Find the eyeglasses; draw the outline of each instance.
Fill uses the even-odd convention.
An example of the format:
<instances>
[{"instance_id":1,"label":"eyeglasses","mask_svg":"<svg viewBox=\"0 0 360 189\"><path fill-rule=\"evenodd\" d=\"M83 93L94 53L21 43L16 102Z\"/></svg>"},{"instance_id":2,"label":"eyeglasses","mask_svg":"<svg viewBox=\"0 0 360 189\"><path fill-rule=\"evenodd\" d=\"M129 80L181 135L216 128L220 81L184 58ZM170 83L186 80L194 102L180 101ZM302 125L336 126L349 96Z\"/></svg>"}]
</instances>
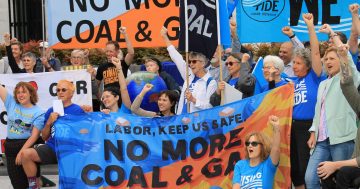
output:
<instances>
[{"instance_id":1,"label":"eyeglasses","mask_svg":"<svg viewBox=\"0 0 360 189\"><path fill-rule=\"evenodd\" d=\"M203 60L189 60L189 65L192 64L196 64L197 62L201 62Z\"/></svg>"},{"instance_id":2,"label":"eyeglasses","mask_svg":"<svg viewBox=\"0 0 360 189\"><path fill-rule=\"evenodd\" d=\"M279 68L268 66L264 66L263 68L264 70L268 70L272 68L277 69Z\"/></svg>"},{"instance_id":3,"label":"eyeglasses","mask_svg":"<svg viewBox=\"0 0 360 189\"><path fill-rule=\"evenodd\" d=\"M57 88L56 91L58 94L60 91L65 92L69 89L63 88Z\"/></svg>"},{"instance_id":4,"label":"eyeglasses","mask_svg":"<svg viewBox=\"0 0 360 189\"><path fill-rule=\"evenodd\" d=\"M262 143L255 141L251 141L253 142L246 141L248 142L245 142L246 147L247 146L251 145L251 146L255 147L260 144L262 144Z\"/></svg>"},{"instance_id":5,"label":"eyeglasses","mask_svg":"<svg viewBox=\"0 0 360 189\"><path fill-rule=\"evenodd\" d=\"M240 63L238 62L233 62L229 61L231 62L227 62L226 61L225 66L232 66L237 63Z\"/></svg>"}]
</instances>

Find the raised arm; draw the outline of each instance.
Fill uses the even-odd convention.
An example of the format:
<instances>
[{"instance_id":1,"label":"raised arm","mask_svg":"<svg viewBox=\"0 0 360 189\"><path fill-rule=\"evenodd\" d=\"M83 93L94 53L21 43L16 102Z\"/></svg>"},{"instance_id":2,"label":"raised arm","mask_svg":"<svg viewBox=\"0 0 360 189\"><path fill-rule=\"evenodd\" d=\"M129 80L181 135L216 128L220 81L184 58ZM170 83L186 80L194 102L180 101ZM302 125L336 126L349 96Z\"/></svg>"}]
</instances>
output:
<instances>
[{"instance_id":1,"label":"raised arm","mask_svg":"<svg viewBox=\"0 0 360 189\"><path fill-rule=\"evenodd\" d=\"M131 42L129 39L128 35L126 31L126 27L120 27L119 30L122 35L123 33L126 42L127 48L127 53L124 60L125 60L126 64L130 65L133 61L134 55L135 52Z\"/></svg>"},{"instance_id":2,"label":"raised arm","mask_svg":"<svg viewBox=\"0 0 360 189\"><path fill-rule=\"evenodd\" d=\"M245 53L244 53L242 58L241 61L240 76L236 85L236 88L246 95L248 97L253 95L255 87L256 78L252 75L250 71L251 67L249 62L250 56L249 54Z\"/></svg>"},{"instance_id":3,"label":"raised arm","mask_svg":"<svg viewBox=\"0 0 360 189\"><path fill-rule=\"evenodd\" d=\"M355 28L358 34L359 32L360 34L360 23L358 10L359 8L359 4L355 3L350 5L349 6L349 10L352 16L352 23L354 28L355 26Z\"/></svg>"},{"instance_id":4,"label":"raised arm","mask_svg":"<svg viewBox=\"0 0 360 189\"><path fill-rule=\"evenodd\" d=\"M186 63L183 58L182 56L175 48L171 43L168 37L167 33L167 29L164 27L163 26L160 32L160 33L162 37L164 42L166 43L167 49L172 60L176 65L178 70L184 80L186 79Z\"/></svg>"},{"instance_id":5,"label":"raised arm","mask_svg":"<svg viewBox=\"0 0 360 189\"><path fill-rule=\"evenodd\" d=\"M116 67L118 71L118 76L120 88L121 99L123 104L129 109L131 108L131 102L129 94L127 89L127 85L126 82L125 77L122 70L120 59L118 58L113 57L112 60L112 62Z\"/></svg>"},{"instance_id":6,"label":"raised arm","mask_svg":"<svg viewBox=\"0 0 360 189\"><path fill-rule=\"evenodd\" d=\"M348 62L347 61L347 53L342 51L346 51L347 45L343 45L339 47L338 52L338 53L340 57L340 64L341 68L340 77L341 78L340 83L341 88L344 95L349 104L357 115L359 115L360 111L360 95L354 83L353 77L352 70Z\"/></svg>"},{"instance_id":7,"label":"raised arm","mask_svg":"<svg viewBox=\"0 0 360 189\"><path fill-rule=\"evenodd\" d=\"M303 19L305 22L307 26L309 34L310 42L311 54L312 68L318 77L319 76L320 76L322 72L322 67L320 54L319 45L318 39L316 34L314 25L313 20L314 22L313 15L310 13L305 13L307 14L303 14Z\"/></svg>"},{"instance_id":8,"label":"raised arm","mask_svg":"<svg viewBox=\"0 0 360 189\"><path fill-rule=\"evenodd\" d=\"M321 32L329 35L330 38L332 38L334 45L337 47L343 44L338 35L338 34L333 31L330 25L326 24L324 24L319 30L319 32Z\"/></svg>"},{"instance_id":9,"label":"raised arm","mask_svg":"<svg viewBox=\"0 0 360 189\"><path fill-rule=\"evenodd\" d=\"M296 48L305 48L304 46L298 38L293 31L291 27L287 26L286 26L282 28L282 33L288 37L291 41L295 49Z\"/></svg>"},{"instance_id":10,"label":"raised arm","mask_svg":"<svg viewBox=\"0 0 360 189\"><path fill-rule=\"evenodd\" d=\"M5 102L7 95L7 91L5 87L4 87L2 83L0 85L0 96L1 100L5 103Z\"/></svg>"},{"instance_id":11,"label":"raised arm","mask_svg":"<svg viewBox=\"0 0 360 189\"><path fill-rule=\"evenodd\" d=\"M280 141L281 137L280 130L280 122L278 117L273 115L271 115L270 117L269 115L269 120L268 120L271 125L272 125L273 129L273 137L272 146L270 154L271 159L273 164L276 165L279 163L280 157Z\"/></svg>"},{"instance_id":12,"label":"raised arm","mask_svg":"<svg viewBox=\"0 0 360 189\"><path fill-rule=\"evenodd\" d=\"M142 102L143 98L147 92L151 90L153 86L154 85L148 84L146 84L143 88L141 92L137 96L131 106L131 110L134 114L142 116L151 117L155 117L157 115L156 112L149 111L143 110L145 109L140 108L140 106Z\"/></svg>"},{"instance_id":13,"label":"raised arm","mask_svg":"<svg viewBox=\"0 0 360 189\"><path fill-rule=\"evenodd\" d=\"M21 73L21 70L16 62L16 61L12 53L10 37L10 34L9 33L5 33L3 37L4 37L4 38L6 49L7 54L8 58L9 66L11 67L12 71L12 73Z\"/></svg>"}]
</instances>

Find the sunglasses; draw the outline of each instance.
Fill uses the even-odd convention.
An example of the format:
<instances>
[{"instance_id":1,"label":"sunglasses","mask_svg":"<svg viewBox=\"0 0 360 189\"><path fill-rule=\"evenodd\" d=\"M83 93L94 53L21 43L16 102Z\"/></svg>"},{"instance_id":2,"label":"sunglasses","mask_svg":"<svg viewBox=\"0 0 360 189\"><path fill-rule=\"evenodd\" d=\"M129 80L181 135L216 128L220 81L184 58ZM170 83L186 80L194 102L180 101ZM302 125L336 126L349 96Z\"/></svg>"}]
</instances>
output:
<instances>
[{"instance_id":1,"label":"sunglasses","mask_svg":"<svg viewBox=\"0 0 360 189\"><path fill-rule=\"evenodd\" d=\"M245 142L246 147L247 146L251 145L251 146L255 147L260 144L263 144L261 143L256 141L250 142L249 141Z\"/></svg>"},{"instance_id":2,"label":"sunglasses","mask_svg":"<svg viewBox=\"0 0 360 189\"><path fill-rule=\"evenodd\" d=\"M189 64L196 64L197 62L201 62L201 60L189 60Z\"/></svg>"},{"instance_id":3,"label":"sunglasses","mask_svg":"<svg viewBox=\"0 0 360 189\"><path fill-rule=\"evenodd\" d=\"M58 94L60 91L65 92L69 89L63 88L57 88L56 91Z\"/></svg>"},{"instance_id":4,"label":"sunglasses","mask_svg":"<svg viewBox=\"0 0 360 189\"><path fill-rule=\"evenodd\" d=\"M232 66L237 63L240 63L238 62L227 62L226 61L225 66Z\"/></svg>"}]
</instances>

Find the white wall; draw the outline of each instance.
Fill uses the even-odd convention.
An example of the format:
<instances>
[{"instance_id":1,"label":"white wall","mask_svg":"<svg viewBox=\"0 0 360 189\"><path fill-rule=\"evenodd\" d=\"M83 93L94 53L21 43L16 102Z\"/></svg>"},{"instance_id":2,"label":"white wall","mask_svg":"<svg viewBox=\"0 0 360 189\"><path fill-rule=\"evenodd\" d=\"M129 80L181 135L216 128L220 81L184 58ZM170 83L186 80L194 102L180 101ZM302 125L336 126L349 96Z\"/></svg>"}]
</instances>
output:
<instances>
[{"instance_id":1,"label":"white wall","mask_svg":"<svg viewBox=\"0 0 360 189\"><path fill-rule=\"evenodd\" d=\"M2 37L5 32L9 32L9 15L8 4L8 0L0 0L0 32L0 42L3 42L3 37Z\"/></svg>"}]
</instances>

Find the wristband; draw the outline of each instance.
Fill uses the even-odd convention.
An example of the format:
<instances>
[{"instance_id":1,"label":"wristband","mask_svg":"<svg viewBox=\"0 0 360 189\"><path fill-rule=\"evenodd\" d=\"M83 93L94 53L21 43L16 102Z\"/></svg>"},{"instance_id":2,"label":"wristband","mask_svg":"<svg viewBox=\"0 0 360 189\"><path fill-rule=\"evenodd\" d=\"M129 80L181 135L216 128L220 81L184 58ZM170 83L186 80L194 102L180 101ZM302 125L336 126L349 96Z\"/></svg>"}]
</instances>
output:
<instances>
[{"instance_id":1,"label":"wristband","mask_svg":"<svg viewBox=\"0 0 360 189\"><path fill-rule=\"evenodd\" d=\"M293 34L293 35L289 37L291 39L295 37L295 34Z\"/></svg>"}]
</instances>

